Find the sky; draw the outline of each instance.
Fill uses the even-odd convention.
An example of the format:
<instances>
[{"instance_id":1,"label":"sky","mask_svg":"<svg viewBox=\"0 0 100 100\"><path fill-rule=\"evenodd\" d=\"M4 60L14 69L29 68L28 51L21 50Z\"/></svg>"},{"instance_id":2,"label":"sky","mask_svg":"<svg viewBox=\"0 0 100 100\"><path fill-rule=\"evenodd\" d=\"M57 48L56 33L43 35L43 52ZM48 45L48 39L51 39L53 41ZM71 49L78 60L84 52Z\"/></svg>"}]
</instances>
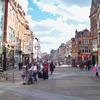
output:
<instances>
[{"instance_id":1,"label":"sky","mask_svg":"<svg viewBox=\"0 0 100 100\"><path fill-rule=\"evenodd\" d=\"M29 25L31 29L32 30L34 35L39 39L41 48L41 51L44 52L50 53L51 49L55 49L55 50L62 44L60 43L65 43L75 36L75 32L76 28L78 31L84 30L86 28L90 30L90 18L89 20L91 0L19 0L19 2L24 10L26 14L26 17L29 22Z\"/></svg>"}]
</instances>

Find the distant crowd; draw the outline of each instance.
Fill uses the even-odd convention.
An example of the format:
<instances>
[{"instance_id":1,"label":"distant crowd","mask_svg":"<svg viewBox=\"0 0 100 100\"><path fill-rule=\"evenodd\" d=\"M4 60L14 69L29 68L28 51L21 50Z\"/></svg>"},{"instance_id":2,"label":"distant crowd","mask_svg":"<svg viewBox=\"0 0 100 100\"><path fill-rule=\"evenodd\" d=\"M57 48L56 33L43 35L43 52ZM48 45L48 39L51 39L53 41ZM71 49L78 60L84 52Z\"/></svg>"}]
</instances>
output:
<instances>
[{"instance_id":1,"label":"distant crowd","mask_svg":"<svg viewBox=\"0 0 100 100\"><path fill-rule=\"evenodd\" d=\"M96 77L100 78L99 77L100 71L100 63L99 65L97 61L95 64L92 64L91 60L90 60L86 62L80 62L79 64L75 65L75 64L71 66L78 68L82 71L83 70L90 71L90 70L95 73Z\"/></svg>"}]
</instances>

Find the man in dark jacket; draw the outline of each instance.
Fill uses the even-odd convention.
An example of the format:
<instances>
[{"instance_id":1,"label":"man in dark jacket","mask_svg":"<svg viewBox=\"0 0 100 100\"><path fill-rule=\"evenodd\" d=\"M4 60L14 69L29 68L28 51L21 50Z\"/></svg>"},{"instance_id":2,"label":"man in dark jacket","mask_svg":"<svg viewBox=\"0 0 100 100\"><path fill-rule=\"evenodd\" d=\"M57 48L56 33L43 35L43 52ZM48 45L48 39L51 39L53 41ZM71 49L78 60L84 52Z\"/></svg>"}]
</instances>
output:
<instances>
[{"instance_id":1,"label":"man in dark jacket","mask_svg":"<svg viewBox=\"0 0 100 100\"><path fill-rule=\"evenodd\" d=\"M52 76L55 66L52 61L50 64L50 70Z\"/></svg>"}]
</instances>

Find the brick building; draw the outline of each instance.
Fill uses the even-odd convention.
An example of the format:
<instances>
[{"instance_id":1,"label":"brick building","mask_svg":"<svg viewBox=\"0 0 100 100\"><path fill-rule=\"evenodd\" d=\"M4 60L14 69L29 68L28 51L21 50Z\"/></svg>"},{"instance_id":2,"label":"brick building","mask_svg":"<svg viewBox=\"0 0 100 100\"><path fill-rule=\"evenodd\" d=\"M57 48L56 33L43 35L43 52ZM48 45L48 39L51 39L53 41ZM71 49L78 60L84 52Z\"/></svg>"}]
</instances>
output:
<instances>
[{"instance_id":1,"label":"brick building","mask_svg":"<svg viewBox=\"0 0 100 100\"><path fill-rule=\"evenodd\" d=\"M82 30L84 31L78 31L76 30L75 34L75 38L72 38L72 56L73 62L75 65L76 67L76 65L81 63L82 61L84 63L90 60L91 62L91 58L92 44L92 36L90 31L86 29Z\"/></svg>"}]
</instances>

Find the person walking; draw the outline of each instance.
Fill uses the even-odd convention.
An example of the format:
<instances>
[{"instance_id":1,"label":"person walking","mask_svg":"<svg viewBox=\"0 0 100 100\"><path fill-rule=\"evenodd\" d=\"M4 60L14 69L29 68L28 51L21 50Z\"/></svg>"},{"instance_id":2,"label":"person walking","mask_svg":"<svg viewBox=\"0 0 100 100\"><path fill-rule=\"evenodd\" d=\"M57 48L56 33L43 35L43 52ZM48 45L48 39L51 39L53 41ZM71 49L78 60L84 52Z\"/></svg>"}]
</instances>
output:
<instances>
[{"instance_id":1,"label":"person walking","mask_svg":"<svg viewBox=\"0 0 100 100\"><path fill-rule=\"evenodd\" d=\"M34 81L38 82L37 81L37 70L38 72L37 64L35 62L33 65L33 73Z\"/></svg>"},{"instance_id":2,"label":"person walking","mask_svg":"<svg viewBox=\"0 0 100 100\"><path fill-rule=\"evenodd\" d=\"M99 79L99 67L98 63L95 64L96 71L96 75Z\"/></svg>"},{"instance_id":3,"label":"person walking","mask_svg":"<svg viewBox=\"0 0 100 100\"><path fill-rule=\"evenodd\" d=\"M22 61L21 63L20 61L18 64L19 68L19 70L21 70L23 65Z\"/></svg>"},{"instance_id":4,"label":"person walking","mask_svg":"<svg viewBox=\"0 0 100 100\"><path fill-rule=\"evenodd\" d=\"M52 76L55 66L52 61L50 64L50 70Z\"/></svg>"},{"instance_id":5,"label":"person walking","mask_svg":"<svg viewBox=\"0 0 100 100\"><path fill-rule=\"evenodd\" d=\"M39 66L38 69L38 77L39 79L43 78L43 64L41 63L37 66Z\"/></svg>"},{"instance_id":6,"label":"person walking","mask_svg":"<svg viewBox=\"0 0 100 100\"><path fill-rule=\"evenodd\" d=\"M48 73L48 67L49 65L47 61L45 63L44 61L43 68L43 77L44 81L46 78L47 80L49 76Z\"/></svg>"}]
</instances>

